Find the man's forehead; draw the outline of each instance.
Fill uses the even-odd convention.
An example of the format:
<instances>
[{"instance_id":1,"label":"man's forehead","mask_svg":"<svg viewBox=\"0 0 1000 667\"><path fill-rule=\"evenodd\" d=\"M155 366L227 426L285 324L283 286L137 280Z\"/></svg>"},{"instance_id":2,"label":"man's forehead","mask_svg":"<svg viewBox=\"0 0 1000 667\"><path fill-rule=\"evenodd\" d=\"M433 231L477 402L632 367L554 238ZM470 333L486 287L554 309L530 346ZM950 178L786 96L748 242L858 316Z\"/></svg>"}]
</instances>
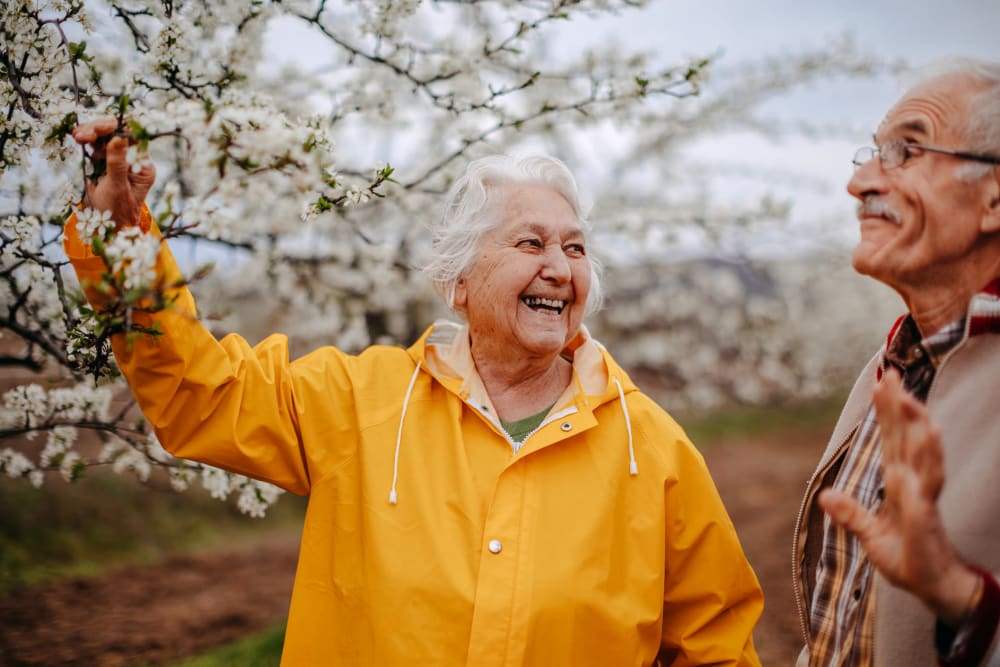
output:
<instances>
[{"instance_id":1,"label":"man's forehead","mask_svg":"<svg viewBox=\"0 0 1000 667\"><path fill-rule=\"evenodd\" d=\"M956 75L945 75L927 81L912 88L903 95L887 113L879 125L876 134L880 138L887 135L894 137L904 133L925 137L929 135L961 129L967 114L967 100L977 89L974 81L969 77Z\"/></svg>"},{"instance_id":2,"label":"man's forehead","mask_svg":"<svg viewBox=\"0 0 1000 667\"><path fill-rule=\"evenodd\" d=\"M918 117L895 117L891 114L887 114L879 125L876 132L875 136L880 138L887 135L894 136L905 133L911 135L917 135L926 136L931 130L928 123L925 119Z\"/></svg>"}]
</instances>

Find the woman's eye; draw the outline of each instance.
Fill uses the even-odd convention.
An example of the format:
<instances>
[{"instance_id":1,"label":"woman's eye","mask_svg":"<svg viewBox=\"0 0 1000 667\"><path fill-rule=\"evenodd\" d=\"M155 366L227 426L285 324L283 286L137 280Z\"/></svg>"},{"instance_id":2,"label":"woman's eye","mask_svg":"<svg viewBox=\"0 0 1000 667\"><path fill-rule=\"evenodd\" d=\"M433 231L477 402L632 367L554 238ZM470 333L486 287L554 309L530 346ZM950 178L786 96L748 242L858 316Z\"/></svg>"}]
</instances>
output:
<instances>
[{"instance_id":1,"label":"woman's eye","mask_svg":"<svg viewBox=\"0 0 1000 667\"><path fill-rule=\"evenodd\" d=\"M585 247L581 244L568 244L565 248L566 251L573 254L583 255L586 254Z\"/></svg>"},{"instance_id":2,"label":"woman's eye","mask_svg":"<svg viewBox=\"0 0 1000 667\"><path fill-rule=\"evenodd\" d=\"M540 240L536 239L526 239L519 242L518 245L519 247L538 248L542 247Z\"/></svg>"}]
</instances>

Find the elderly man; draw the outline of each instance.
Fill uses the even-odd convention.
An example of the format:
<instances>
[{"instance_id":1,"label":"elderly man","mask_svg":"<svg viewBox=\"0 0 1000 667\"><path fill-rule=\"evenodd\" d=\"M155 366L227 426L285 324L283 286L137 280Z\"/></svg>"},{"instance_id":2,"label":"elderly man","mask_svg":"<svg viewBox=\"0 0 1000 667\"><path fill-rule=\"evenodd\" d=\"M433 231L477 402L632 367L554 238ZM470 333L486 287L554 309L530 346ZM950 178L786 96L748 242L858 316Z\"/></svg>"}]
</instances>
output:
<instances>
[{"instance_id":1,"label":"elderly man","mask_svg":"<svg viewBox=\"0 0 1000 667\"><path fill-rule=\"evenodd\" d=\"M890 331L886 345L863 370L808 487L795 534L793 571L806 645L797 664L803 666L1000 665L996 634L1000 605L996 573L1000 571L1000 484L991 476L1000 470L1000 416L992 387L1000 370L1000 135L1000 64L961 60L939 70L914 87L889 111L874 137L875 147L859 149L848 191L857 198L862 237L852 256L855 269L892 287L901 295L909 311Z\"/></svg>"}]
</instances>

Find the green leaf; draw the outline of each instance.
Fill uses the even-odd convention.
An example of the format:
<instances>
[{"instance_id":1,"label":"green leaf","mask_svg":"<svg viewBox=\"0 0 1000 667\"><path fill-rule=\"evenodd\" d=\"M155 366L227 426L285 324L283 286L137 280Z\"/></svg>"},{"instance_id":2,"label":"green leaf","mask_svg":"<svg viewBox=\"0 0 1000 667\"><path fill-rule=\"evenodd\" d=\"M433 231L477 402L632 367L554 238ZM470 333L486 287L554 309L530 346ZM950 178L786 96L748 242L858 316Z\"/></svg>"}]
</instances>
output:
<instances>
[{"instance_id":1,"label":"green leaf","mask_svg":"<svg viewBox=\"0 0 1000 667\"><path fill-rule=\"evenodd\" d=\"M124 116L127 112L130 102L130 98L128 94L123 92L118 96L117 101L117 108L119 116Z\"/></svg>"},{"instance_id":2,"label":"green leaf","mask_svg":"<svg viewBox=\"0 0 1000 667\"><path fill-rule=\"evenodd\" d=\"M69 42L68 47L72 62L76 62L84 58L87 44L85 40L78 42Z\"/></svg>"},{"instance_id":3,"label":"green leaf","mask_svg":"<svg viewBox=\"0 0 1000 667\"><path fill-rule=\"evenodd\" d=\"M82 461L78 461L73 464L70 473L70 482L75 482L81 478L82 478L86 469L86 464Z\"/></svg>"}]
</instances>

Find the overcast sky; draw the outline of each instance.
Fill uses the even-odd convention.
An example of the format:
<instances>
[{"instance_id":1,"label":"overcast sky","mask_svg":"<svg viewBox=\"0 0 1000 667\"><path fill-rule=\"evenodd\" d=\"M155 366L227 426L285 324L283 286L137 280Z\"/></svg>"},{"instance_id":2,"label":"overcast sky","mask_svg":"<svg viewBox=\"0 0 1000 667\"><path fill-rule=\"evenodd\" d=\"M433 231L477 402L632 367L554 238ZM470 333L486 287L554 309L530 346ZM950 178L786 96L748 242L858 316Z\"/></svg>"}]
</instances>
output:
<instances>
[{"instance_id":1,"label":"overcast sky","mask_svg":"<svg viewBox=\"0 0 1000 667\"><path fill-rule=\"evenodd\" d=\"M1000 60L1000 0L841 0L837 2L815 2L804 0L659 0L636 12L624 12L616 19L593 22L584 29L603 39L614 39L655 49L665 63L678 62L682 57L722 50L720 65L804 50L849 32L861 50L920 66L943 57L968 56ZM754 187L794 199L793 217L802 220L843 220L844 237L849 244L857 233L853 218L853 202L843 189L853 170L849 161L855 147L866 142L884 114L904 90L903 82L893 79L864 82L836 81L814 85L768 104L767 112L790 118L798 116L858 129L857 137L797 138L775 145L758 138L721 136L693 148L700 156L750 154L760 173L769 175L757 183L735 183L727 176L719 198L747 196ZM800 177L783 182L772 176L778 170L794 172Z\"/></svg>"},{"instance_id":2,"label":"overcast sky","mask_svg":"<svg viewBox=\"0 0 1000 667\"><path fill-rule=\"evenodd\" d=\"M662 0L652 2L638 13L622 12L619 26L602 20L608 31L623 31L658 47L668 56L720 46L734 57L751 57L772 46L803 48L815 44L817 39L851 30L862 44L886 53L923 60L959 52L983 57L998 56L997 30L1000 26L1000 4L994 0L955 0L946 2L921 0L840 0L836 2L818 2L806 0Z\"/></svg>"},{"instance_id":3,"label":"overcast sky","mask_svg":"<svg viewBox=\"0 0 1000 667\"><path fill-rule=\"evenodd\" d=\"M654 49L667 62L674 62L683 57L722 50L724 63L758 58L764 55L801 51L846 33L853 35L861 50L893 58L903 58L919 66L939 58L959 55L1000 59L1000 0L840 0L836 2L819 2L804 0L655 0L639 11L624 11L616 18L590 22L586 31ZM855 118L864 113L875 123L898 94L900 89L884 85L881 95L876 87L864 95L842 100L845 114ZM832 112L838 110L825 104L824 109Z\"/></svg>"},{"instance_id":4,"label":"overcast sky","mask_svg":"<svg viewBox=\"0 0 1000 667\"><path fill-rule=\"evenodd\" d=\"M664 65L676 65L688 56L722 52L720 66L805 50L849 33L861 51L875 53L887 59L903 59L916 66L948 56L970 56L1000 60L1000 0L844 0L821 2L809 0L654 0L640 10L623 10L619 16L591 20L575 15L572 24L559 26L559 39L567 39L566 48L614 40L626 45L655 50ZM754 136L720 133L690 148L703 163L729 162L717 194L719 201L752 197L764 191L794 201L793 218L807 224L840 222L848 245L857 234L852 201L843 189L852 172L850 159L856 146L869 142L872 131L903 90L901 82L891 78L872 81L830 81L811 85L767 104L767 114L785 119L803 118L852 129L852 136L790 138L776 144ZM277 60L296 58L309 51L309 35L292 37L275 32L270 43ZM732 177L742 168L756 173L757 182Z\"/></svg>"}]
</instances>

